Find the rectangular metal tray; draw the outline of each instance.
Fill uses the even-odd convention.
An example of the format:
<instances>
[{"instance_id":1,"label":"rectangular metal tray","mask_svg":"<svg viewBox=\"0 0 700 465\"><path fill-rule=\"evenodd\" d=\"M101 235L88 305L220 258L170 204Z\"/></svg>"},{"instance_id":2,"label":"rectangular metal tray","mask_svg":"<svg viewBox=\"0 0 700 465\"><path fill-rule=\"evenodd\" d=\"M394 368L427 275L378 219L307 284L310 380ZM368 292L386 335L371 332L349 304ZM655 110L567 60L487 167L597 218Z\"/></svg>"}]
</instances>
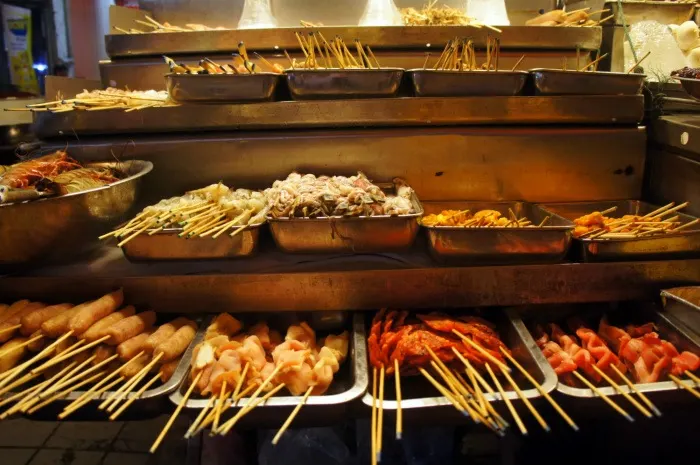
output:
<instances>
[{"instance_id":1,"label":"rectangular metal tray","mask_svg":"<svg viewBox=\"0 0 700 465\"><path fill-rule=\"evenodd\" d=\"M528 73L524 71L463 71L420 69L412 69L407 71L410 75L416 97L423 97L496 96L513 96L521 94L527 80Z\"/></svg>"},{"instance_id":2,"label":"rectangular metal tray","mask_svg":"<svg viewBox=\"0 0 700 465\"><path fill-rule=\"evenodd\" d=\"M258 246L261 223L249 227L232 237L227 232L214 239L210 237L198 237L186 239L178 236L182 229L166 229L152 235L142 234L135 237L122 247L125 257L130 261L148 261L218 259L249 257L255 254Z\"/></svg>"},{"instance_id":3,"label":"rectangular metal tray","mask_svg":"<svg viewBox=\"0 0 700 465\"><path fill-rule=\"evenodd\" d=\"M675 76L672 76L672 79L678 80L687 94L696 99L700 99L700 79L687 78L683 78Z\"/></svg>"},{"instance_id":4,"label":"rectangular metal tray","mask_svg":"<svg viewBox=\"0 0 700 465\"><path fill-rule=\"evenodd\" d=\"M678 233L634 239L580 239L574 238L574 242L580 250L581 257L585 262L602 261L637 260L687 257L700 254L700 225ZM658 206L635 200L622 200L620 201L586 202L540 204L539 206L548 212L554 213L572 221L584 215L597 211L603 211L614 206L619 208L609 215L612 217L621 217L626 214L636 214L637 210L642 215L656 210ZM684 223L694 220L695 217L681 213L675 213L680 216L680 220Z\"/></svg>"},{"instance_id":5,"label":"rectangular metal tray","mask_svg":"<svg viewBox=\"0 0 700 465\"><path fill-rule=\"evenodd\" d=\"M493 318L488 318L495 323L503 341L512 352L513 357L530 373L546 392L551 392L556 389L557 381L556 375L522 322L515 313L492 312ZM436 389L420 376L403 376L401 380L402 401L401 406L405 416L419 417L428 413L424 409L436 410L446 412L455 409L445 397L437 395ZM526 398L531 399L541 397L540 392L526 380L518 370L514 368L511 375ZM394 376L385 378L385 386L383 406L385 410L397 410ZM519 400L518 394L510 387L505 379L500 378L507 398L511 400ZM362 400L365 405L371 407L372 403L372 393L368 390ZM499 394L495 396L484 393L486 399L490 402L503 402ZM495 389L492 382L487 378L491 386Z\"/></svg>"},{"instance_id":6,"label":"rectangular metal tray","mask_svg":"<svg viewBox=\"0 0 700 465\"><path fill-rule=\"evenodd\" d=\"M285 71L287 78L287 83L293 99L298 100L325 99L351 99L392 97L396 95L399 89L404 72L402 68L383 68L377 69L289 69Z\"/></svg>"},{"instance_id":7,"label":"rectangular metal tray","mask_svg":"<svg viewBox=\"0 0 700 465\"><path fill-rule=\"evenodd\" d=\"M573 227L573 223L553 213L547 226L539 228L478 228L443 226L422 226L427 232L430 253L439 261L447 261L474 262L482 264L509 264L555 262L563 260L570 246ZM485 209L495 210L507 217L509 207L519 217L526 217L535 224L539 224L548 214L536 205L524 202L484 202L453 201L449 202L424 202L424 214L437 214L447 209L464 211L468 209L473 212Z\"/></svg>"},{"instance_id":8,"label":"rectangular metal tray","mask_svg":"<svg viewBox=\"0 0 700 465\"><path fill-rule=\"evenodd\" d=\"M281 250L290 253L376 253L400 251L411 247L419 230L418 218L423 215L423 208L414 191L412 201L415 213L393 216L301 218L267 218L274 241ZM387 186L376 183L384 190L389 190Z\"/></svg>"},{"instance_id":9,"label":"rectangular metal tray","mask_svg":"<svg viewBox=\"0 0 700 465\"><path fill-rule=\"evenodd\" d=\"M635 302L631 302L616 309L605 304L599 304L580 306L536 308L532 306L521 310L529 325L538 322L564 322L568 316L575 315L581 317L590 324L590 328L597 332L598 324L603 314L607 313L611 324L617 326L623 326L630 323L643 323L651 321L658 327L660 337L672 343L680 352L687 351L700 355L700 338L688 331L671 318L659 312L653 304ZM602 403L595 393L577 381L577 386L571 386L558 382L557 391L565 396L587 399L595 399ZM635 383L635 387L641 392L648 393L657 393L682 390L674 382L670 380L660 382L639 384ZM598 387L602 393L608 396L615 396L620 395L615 389L603 381ZM623 391L632 392L623 382L619 383ZM685 393L690 400L694 398L689 394ZM568 329L562 325L568 334ZM625 404L624 409L630 404ZM531 320L527 315L532 316Z\"/></svg>"},{"instance_id":10,"label":"rectangular metal tray","mask_svg":"<svg viewBox=\"0 0 700 465\"><path fill-rule=\"evenodd\" d=\"M567 71L556 69L531 69L530 72L534 86L535 93L541 95L636 95L641 93L646 75L598 71L594 72Z\"/></svg>"},{"instance_id":11,"label":"rectangular metal tray","mask_svg":"<svg viewBox=\"0 0 700 465\"><path fill-rule=\"evenodd\" d=\"M284 333L288 326L300 321L307 321L317 333L339 332L346 328L350 333L348 356L336 374L326 394L318 396L309 396L299 415L299 422L303 424L323 425L330 424L345 418L352 402L364 394L368 387L366 339L362 313L351 315L346 312L293 312L279 313L265 314L235 315L244 321L244 328L257 321L266 320L270 327ZM253 410L241 421L241 425L266 425L279 427L292 409L298 405L300 397L291 395L283 389L284 395L275 395ZM180 404L189 385L189 362L184 370L184 382L169 396L173 404ZM183 406L192 413L196 414L207 405L210 398L192 395ZM201 325L196 342L202 341L206 330L206 325ZM248 403L248 397L238 402L241 407ZM237 407L230 411L238 412Z\"/></svg>"},{"instance_id":12,"label":"rectangular metal tray","mask_svg":"<svg viewBox=\"0 0 700 465\"><path fill-rule=\"evenodd\" d=\"M700 337L700 286L682 287L664 290L661 291L661 300L664 308L664 312L687 327L691 331Z\"/></svg>"},{"instance_id":13,"label":"rectangular metal tray","mask_svg":"<svg viewBox=\"0 0 700 465\"><path fill-rule=\"evenodd\" d=\"M201 75L169 73L165 75L166 87L170 98L179 103L242 103L268 101L272 100L278 85L282 79L282 75L273 73L239 74L219 74Z\"/></svg>"}]
</instances>

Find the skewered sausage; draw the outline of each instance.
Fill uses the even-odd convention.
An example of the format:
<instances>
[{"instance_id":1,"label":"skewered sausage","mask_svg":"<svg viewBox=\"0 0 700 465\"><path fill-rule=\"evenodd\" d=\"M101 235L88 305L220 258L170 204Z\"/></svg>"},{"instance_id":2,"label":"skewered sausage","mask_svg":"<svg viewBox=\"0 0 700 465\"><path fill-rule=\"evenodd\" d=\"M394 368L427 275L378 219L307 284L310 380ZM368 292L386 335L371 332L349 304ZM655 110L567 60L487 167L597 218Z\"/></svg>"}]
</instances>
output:
<instances>
[{"instance_id":1,"label":"skewered sausage","mask_svg":"<svg viewBox=\"0 0 700 465\"><path fill-rule=\"evenodd\" d=\"M22 359L25 354L27 349L26 346L18 349L11 350L27 341L27 338L20 337L7 342L0 347L0 373L3 373L13 368Z\"/></svg>"},{"instance_id":2,"label":"skewered sausage","mask_svg":"<svg viewBox=\"0 0 700 465\"><path fill-rule=\"evenodd\" d=\"M145 353L136 360L129 364L125 366L120 370L120 374L126 378L130 378L134 376L146 366L148 362L149 358Z\"/></svg>"},{"instance_id":3,"label":"skewered sausage","mask_svg":"<svg viewBox=\"0 0 700 465\"><path fill-rule=\"evenodd\" d=\"M5 304L0 304L0 318L2 318L4 313L9 307L9 305Z\"/></svg>"},{"instance_id":4,"label":"skewered sausage","mask_svg":"<svg viewBox=\"0 0 700 465\"><path fill-rule=\"evenodd\" d=\"M567 17L566 13L562 10L553 10L528 20L525 24L529 26L535 25L539 25L546 22L550 21L554 21L558 23L565 21Z\"/></svg>"},{"instance_id":5,"label":"skewered sausage","mask_svg":"<svg viewBox=\"0 0 700 465\"><path fill-rule=\"evenodd\" d=\"M69 331L68 327L70 320L75 313L80 310L79 305L63 312L47 320L41 325L41 329L44 334L51 338L57 338Z\"/></svg>"},{"instance_id":6,"label":"skewered sausage","mask_svg":"<svg viewBox=\"0 0 700 465\"><path fill-rule=\"evenodd\" d=\"M171 379L177 368L179 364L181 359L176 359L162 365L160 369L160 378L162 383L165 383Z\"/></svg>"},{"instance_id":7,"label":"skewered sausage","mask_svg":"<svg viewBox=\"0 0 700 465\"><path fill-rule=\"evenodd\" d=\"M47 344L47 337L42 338L37 340L27 345L27 347L30 352L38 352L44 348ZM41 330L37 330L36 332L32 333L29 337L30 340L42 334Z\"/></svg>"},{"instance_id":8,"label":"skewered sausage","mask_svg":"<svg viewBox=\"0 0 700 465\"><path fill-rule=\"evenodd\" d=\"M85 340L89 343L97 340L107 335L109 328L118 322L126 318L133 316L136 312L134 306L127 306L120 310L111 314L95 323L86 331L78 337Z\"/></svg>"},{"instance_id":9,"label":"skewered sausage","mask_svg":"<svg viewBox=\"0 0 700 465\"><path fill-rule=\"evenodd\" d=\"M107 334L111 338L106 342L111 345L118 345L127 340L143 332L155 323L156 315L154 311L147 311L124 319L113 325L107 330Z\"/></svg>"},{"instance_id":10,"label":"skewered sausage","mask_svg":"<svg viewBox=\"0 0 700 465\"><path fill-rule=\"evenodd\" d=\"M42 324L49 319L73 307L73 305L68 303L62 303L64 304L53 305L38 309L35 310L21 317L20 323L22 324L22 328L20 328L20 332L24 336L32 335L41 329Z\"/></svg>"},{"instance_id":11,"label":"skewered sausage","mask_svg":"<svg viewBox=\"0 0 700 465\"><path fill-rule=\"evenodd\" d=\"M124 297L122 288L118 290L108 294L92 302L81 305L81 309L72 318L69 325L69 329L74 331L75 334L80 334L85 332L94 324L115 311L122 305Z\"/></svg>"},{"instance_id":12,"label":"skewered sausage","mask_svg":"<svg viewBox=\"0 0 700 465\"><path fill-rule=\"evenodd\" d=\"M144 350L144 344L148 339L152 335L150 331L146 331L142 333L125 341L118 345L116 350L120 358L125 361L129 360L139 353L140 351Z\"/></svg>"},{"instance_id":13,"label":"skewered sausage","mask_svg":"<svg viewBox=\"0 0 700 465\"><path fill-rule=\"evenodd\" d=\"M187 324L191 323L191 320L184 317L179 317L171 321L162 325L148 338L144 344L143 348L151 355L158 345L172 337L178 329Z\"/></svg>"},{"instance_id":14,"label":"skewered sausage","mask_svg":"<svg viewBox=\"0 0 700 465\"><path fill-rule=\"evenodd\" d=\"M22 317L36 310L42 309L45 305L42 303L36 302L32 302L24 306L21 310L11 317L3 322L0 326L0 331L4 330L11 327L19 325ZM16 330L6 331L0 334L0 342L5 342L11 339L18 331L18 329L14 329Z\"/></svg>"},{"instance_id":15,"label":"skewered sausage","mask_svg":"<svg viewBox=\"0 0 700 465\"><path fill-rule=\"evenodd\" d=\"M25 299L26 300L20 300L15 302L11 305L9 307L0 317L0 323L3 323L20 311L27 305L31 302Z\"/></svg>"},{"instance_id":16,"label":"skewered sausage","mask_svg":"<svg viewBox=\"0 0 700 465\"><path fill-rule=\"evenodd\" d=\"M100 344L95 351L96 358L92 361L93 365L99 364L113 355L114 355L115 351L114 347Z\"/></svg>"},{"instance_id":17,"label":"skewered sausage","mask_svg":"<svg viewBox=\"0 0 700 465\"><path fill-rule=\"evenodd\" d=\"M223 313L218 315L214 321L209 325L206 331L204 340L208 340L221 335L232 337L242 329L242 323L228 313Z\"/></svg>"},{"instance_id":18,"label":"skewered sausage","mask_svg":"<svg viewBox=\"0 0 700 465\"><path fill-rule=\"evenodd\" d=\"M179 329L178 329L172 337L158 345L154 351L154 356L157 356L162 353L161 362L168 362L180 357L187 349L190 344L195 338L197 325L191 321Z\"/></svg>"}]
</instances>

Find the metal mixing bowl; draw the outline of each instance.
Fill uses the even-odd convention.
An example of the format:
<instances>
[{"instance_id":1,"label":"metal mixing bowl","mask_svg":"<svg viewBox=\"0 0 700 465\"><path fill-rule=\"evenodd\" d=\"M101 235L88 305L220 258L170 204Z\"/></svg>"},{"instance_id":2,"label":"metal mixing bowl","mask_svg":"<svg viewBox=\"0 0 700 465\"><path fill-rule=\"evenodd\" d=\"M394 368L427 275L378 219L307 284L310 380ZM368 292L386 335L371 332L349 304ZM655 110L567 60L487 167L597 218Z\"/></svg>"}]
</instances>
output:
<instances>
[{"instance_id":1,"label":"metal mixing bowl","mask_svg":"<svg viewBox=\"0 0 700 465\"><path fill-rule=\"evenodd\" d=\"M128 177L110 185L62 196L45 198L37 200L0 205L0 266L22 264L37 261L54 261L73 256L86 250L97 243L98 236L123 220L134 205L139 189L141 178L152 170L153 164L147 161L134 160L121 163L111 162L86 164L91 167L117 167L127 173Z\"/></svg>"}]
</instances>

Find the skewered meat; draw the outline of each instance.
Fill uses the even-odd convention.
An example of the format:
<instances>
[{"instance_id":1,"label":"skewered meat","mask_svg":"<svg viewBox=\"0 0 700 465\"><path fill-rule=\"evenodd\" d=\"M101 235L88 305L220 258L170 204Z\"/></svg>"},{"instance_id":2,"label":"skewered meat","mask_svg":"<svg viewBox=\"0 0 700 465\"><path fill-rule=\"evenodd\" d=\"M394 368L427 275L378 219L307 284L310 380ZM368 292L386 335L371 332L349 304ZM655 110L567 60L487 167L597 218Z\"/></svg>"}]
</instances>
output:
<instances>
[{"instance_id":1,"label":"skewered meat","mask_svg":"<svg viewBox=\"0 0 700 465\"><path fill-rule=\"evenodd\" d=\"M117 345L141 333L155 324L156 316L154 311L146 311L121 320L109 328L106 332L110 337L107 341L108 344L113 345Z\"/></svg>"},{"instance_id":2,"label":"skewered meat","mask_svg":"<svg viewBox=\"0 0 700 465\"><path fill-rule=\"evenodd\" d=\"M26 306L31 302L25 299L21 300L15 302L8 307L0 316L0 323L3 323L15 315L19 312Z\"/></svg>"},{"instance_id":3,"label":"skewered meat","mask_svg":"<svg viewBox=\"0 0 700 465\"><path fill-rule=\"evenodd\" d=\"M163 364L160 369L160 373L161 377L160 378L162 383L166 383L171 379L175 372L180 362L180 359L177 359L170 362Z\"/></svg>"},{"instance_id":4,"label":"skewered meat","mask_svg":"<svg viewBox=\"0 0 700 465\"><path fill-rule=\"evenodd\" d=\"M0 348L0 369L0 373L3 373L15 367L19 361L23 358L27 350L26 346L17 349L15 348L26 342L29 339L22 337L15 338L3 344Z\"/></svg>"},{"instance_id":5,"label":"skewered meat","mask_svg":"<svg viewBox=\"0 0 700 465\"><path fill-rule=\"evenodd\" d=\"M45 321L41 326L42 333L51 338L57 338L69 331L69 324L72 317L81 308L77 307L73 307Z\"/></svg>"},{"instance_id":6,"label":"skewered meat","mask_svg":"<svg viewBox=\"0 0 700 465\"><path fill-rule=\"evenodd\" d=\"M156 347L153 353L155 357L161 355L161 360L164 362L169 362L182 356L196 336L197 325L192 321L188 319L173 335L173 336L162 342Z\"/></svg>"},{"instance_id":7,"label":"skewered meat","mask_svg":"<svg viewBox=\"0 0 700 465\"><path fill-rule=\"evenodd\" d=\"M551 324L550 326L552 339L559 343L560 346L571 356L577 367L583 371L589 378L597 383L601 381L601 377L593 368L595 361L590 352L578 345L574 338L564 333L562 329L557 324Z\"/></svg>"},{"instance_id":8,"label":"skewered meat","mask_svg":"<svg viewBox=\"0 0 700 465\"><path fill-rule=\"evenodd\" d=\"M73 305L68 303L53 305L38 309L23 316L22 317L20 322L22 326L20 330L21 334L25 336L32 335L41 329L41 325L46 321L73 307Z\"/></svg>"},{"instance_id":9,"label":"skewered meat","mask_svg":"<svg viewBox=\"0 0 700 465\"><path fill-rule=\"evenodd\" d=\"M205 334L205 341L221 335L231 337L237 334L242 328L241 322L229 314L227 313L220 313L208 328Z\"/></svg>"},{"instance_id":10,"label":"skewered meat","mask_svg":"<svg viewBox=\"0 0 700 465\"><path fill-rule=\"evenodd\" d=\"M145 341L153 334L149 331L145 331L123 342L117 346L116 351L119 355L120 359L124 361L128 361L142 351Z\"/></svg>"},{"instance_id":11,"label":"skewered meat","mask_svg":"<svg viewBox=\"0 0 700 465\"><path fill-rule=\"evenodd\" d=\"M82 339L84 339L88 342L93 342L107 335L107 331L114 325L124 319L135 315L135 307L131 306L127 306L122 309L111 314L95 323L84 333L78 336Z\"/></svg>"},{"instance_id":12,"label":"skewered meat","mask_svg":"<svg viewBox=\"0 0 700 465\"><path fill-rule=\"evenodd\" d=\"M0 331L4 329L4 332L0 334L0 342L5 342L11 339L19 330L17 329L7 331L7 329L21 324L21 318L37 310L44 308L45 304L37 302L31 302L25 306L18 312L0 324Z\"/></svg>"},{"instance_id":13,"label":"skewered meat","mask_svg":"<svg viewBox=\"0 0 700 465\"><path fill-rule=\"evenodd\" d=\"M74 331L75 334L81 334L88 330L95 323L117 310L122 304L124 299L123 290L119 289L96 300L80 306L80 310L75 313L70 322L69 329Z\"/></svg>"},{"instance_id":14,"label":"skewered meat","mask_svg":"<svg viewBox=\"0 0 700 465\"><path fill-rule=\"evenodd\" d=\"M155 332L152 333L143 345L143 349L152 354L156 347L169 339L182 327L189 324L193 324L192 321L184 317L179 317L158 327Z\"/></svg>"},{"instance_id":15,"label":"skewered meat","mask_svg":"<svg viewBox=\"0 0 700 465\"><path fill-rule=\"evenodd\" d=\"M21 162L10 166L8 170L4 172L0 178L0 184L14 189L27 188L34 185L37 182L45 178L52 178L66 171L82 167L77 161L69 157L65 151L57 151L52 154Z\"/></svg>"},{"instance_id":16,"label":"skewered meat","mask_svg":"<svg viewBox=\"0 0 700 465\"><path fill-rule=\"evenodd\" d=\"M586 327L583 321L578 318L570 318L568 321L569 327L576 333L583 345L591 354L595 358L597 367L611 377L615 374L609 365L613 365L622 373L626 373L626 366L619 358L592 329Z\"/></svg>"}]
</instances>

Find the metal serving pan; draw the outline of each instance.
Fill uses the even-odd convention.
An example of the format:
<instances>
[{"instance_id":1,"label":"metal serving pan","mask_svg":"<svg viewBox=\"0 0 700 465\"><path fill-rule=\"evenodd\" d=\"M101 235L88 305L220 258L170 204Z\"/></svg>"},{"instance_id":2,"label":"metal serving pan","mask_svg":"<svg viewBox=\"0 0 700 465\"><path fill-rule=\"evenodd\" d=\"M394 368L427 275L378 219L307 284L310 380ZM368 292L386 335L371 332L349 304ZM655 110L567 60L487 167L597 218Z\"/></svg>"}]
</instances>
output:
<instances>
[{"instance_id":1,"label":"metal serving pan","mask_svg":"<svg viewBox=\"0 0 700 465\"><path fill-rule=\"evenodd\" d=\"M700 224L677 233L634 239L574 239L581 252L582 258L585 262L655 259L678 257L686 257L700 254ZM586 202L544 204L538 205L545 210L561 216L572 221L584 215L597 211L603 211L614 206L619 207L612 215L616 217L621 217L626 214L645 214L656 210L658 206L635 200L624 200L620 201ZM693 216L676 212L680 216L680 220L684 223L694 220Z\"/></svg>"},{"instance_id":2,"label":"metal serving pan","mask_svg":"<svg viewBox=\"0 0 700 465\"><path fill-rule=\"evenodd\" d=\"M418 219L423 213L423 208L414 191L412 195L412 202L415 213L394 216L298 218L267 218L275 242L279 248L288 253L375 253L399 251L411 248L419 229ZM376 184L386 191L392 190L385 185Z\"/></svg>"},{"instance_id":3,"label":"metal serving pan","mask_svg":"<svg viewBox=\"0 0 700 465\"><path fill-rule=\"evenodd\" d=\"M182 231L181 229L165 229L152 235L142 234L135 237L122 247L125 257L131 261L151 261L201 259L218 259L244 257L249 257L256 254L261 224L252 225L231 238L228 232L214 239L210 237L198 237L186 239L178 236Z\"/></svg>"},{"instance_id":4,"label":"metal serving pan","mask_svg":"<svg viewBox=\"0 0 700 465\"><path fill-rule=\"evenodd\" d=\"M646 76L641 74L634 74L598 71L594 72L585 72L572 70L544 69L540 68L530 70L533 80L536 93L542 95L636 95L641 93L644 81Z\"/></svg>"},{"instance_id":5,"label":"metal serving pan","mask_svg":"<svg viewBox=\"0 0 700 465\"><path fill-rule=\"evenodd\" d=\"M121 163L111 162L86 164L93 167L120 167L130 176L109 185L72 194L43 198L38 200L0 205L0 266L21 264L41 259L42 262L72 257L81 251L98 242L97 237L111 228L126 216L133 206L139 193L141 178L152 170L153 164L147 161L135 160Z\"/></svg>"},{"instance_id":6,"label":"metal serving pan","mask_svg":"<svg viewBox=\"0 0 700 465\"><path fill-rule=\"evenodd\" d=\"M289 312L287 313L236 315L247 326L261 320L267 321L270 327L284 332L289 325L306 320L317 333L338 333L345 329L349 331L349 348L347 358L336 374L327 392L320 396L310 396L295 420L295 424L319 425L330 425L346 418L352 402L359 398L368 388L366 341L365 329L362 314L357 313L352 316L345 312ZM292 409L298 405L300 397L289 395L288 391L282 390L286 394L273 396L253 410L241 420L241 425L279 427ZM183 406L196 416L206 405L210 398L193 395ZM171 394L170 399L175 405L180 403L190 383L185 381ZM207 325L201 325L197 341L202 340ZM239 406L245 406L249 400L245 398L240 401ZM185 370L185 379L189 381L189 365ZM239 408L233 408L233 413L237 412ZM228 413L227 419L233 415Z\"/></svg>"},{"instance_id":7,"label":"metal serving pan","mask_svg":"<svg viewBox=\"0 0 700 465\"><path fill-rule=\"evenodd\" d=\"M696 99L700 99L700 79L686 78L678 77L673 75L672 78L678 80L681 84L684 90L692 97Z\"/></svg>"},{"instance_id":8,"label":"metal serving pan","mask_svg":"<svg viewBox=\"0 0 700 465\"><path fill-rule=\"evenodd\" d=\"M393 97L397 94L404 72L401 68L382 68L377 69L289 69L285 71L289 88L293 99L298 100L323 99L347 99Z\"/></svg>"},{"instance_id":9,"label":"metal serving pan","mask_svg":"<svg viewBox=\"0 0 700 465\"><path fill-rule=\"evenodd\" d=\"M202 75L169 73L165 75L167 91L171 99L180 103L230 103L268 101L272 100L277 86L282 79L282 75L273 73L237 74L218 74Z\"/></svg>"},{"instance_id":10,"label":"metal serving pan","mask_svg":"<svg viewBox=\"0 0 700 465\"><path fill-rule=\"evenodd\" d=\"M522 310L523 314L532 316L527 324L555 322L562 322L562 327L566 332L570 333L564 324L567 317L574 315L582 318L588 323L590 328L596 331L601 317L607 313L611 324L615 326L624 326L631 323L636 324L652 322L657 326L660 337L672 343L680 352L687 351L700 355L700 338L688 331L671 318L657 311L653 304L633 302L614 309L612 305L601 304L581 306L559 307L528 307ZM636 388L641 392L653 394L661 400L684 400L676 398L684 393L674 393L670 396L658 395L660 393L682 390L671 379L654 383L635 384ZM581 399L594 399L598 402L602 403L596 394L577 380L573 387L559 382L557 386L557 391L564 395ZM603 380L598 387L602 393L608 396L615 396L620 394ZM619 382L623 391L632 392L624 383ZM630 405L626 404L622 406L635 416ZM685 393L689 399L693 399L690 394Z\"/></svg>"},{"instance_id":11,"label":"metal serving pan","mask_svg":"<svg viewBox=\"0 0 700 465\"><path fill-rule=\"evenodd\" d=\"M666 314L688 327L689 330L700 336L700 286L695 286L691 287L682 287L664 290L661 293L661 300Z\"/></svg>"},{"instance_id":12,"label":"metal serving pan","mask_svg":"<svg viewBox=\"0 0 700 465\"><path fill-rule=\"evenodd\" d=\"M513 96L521 94L529 74L524 71L464 71L417 69L407 70L410 74L416 96L423 97L480 96Z\"/></svg>"},{"instance_id":13,"label":"metal serving pan","mask_svg":"<svg viewBox=\"0 0 700 465\"><path fill-rule=\"evenodd\" d=\"M556 375L539 349L525 326L515 313L511 314L493 312L489 314L489 320L497 324L497 329L503 341L512 352L513 357L530 373L546 392L551 392L556 389L557 381ZM402 399L401 404L404 417L413 418L419 420L429 414L435 413L441 417L447 413L455 410L452 404L444 396L436 396L436 389L420 376L403 376L401 380ZM526 398L531 399L541 397L540 392L527 381L517 369L513 368L511 375ZM384 410L397 410L394 376L385 378L385 386L383 406ZM519 400L518 395L508 384L504 378L500 378L507 398L513 400ZM372 407L372 394L369 390L363 397L362 401L367 406ZM486 399L490 402L502 401L499 395L494 396L484 392Z\"/></svg>"},{"instance_id":14,"label":"metal serving pan","mask_svg":"<svg viewBox=\"0 0 700 465\"><path fill-rule=\"evenodd\" d=\"M189 363L193 349L198 340L195 338L183 355L172 377L165 383L156 382L154 387L144 392L119 418L120 420L139 419L160 415L168 406L168 396L177 389L183 381L189 368ZM35 419L46 419L55 421L56 417L65 407L85 393L86 389L72 392L65 397L57 400L28 417ZM97 406L105 399L112 395L115 391L107 391L87 404L67 419L106 419L109 415L104 411L98 410ZM177 315L158 314L157 325L173 320ZM198 328L206 328L207 318L197 318ZM133 398L136 394L135 390L128 395L127 399ZM9 397L14 393L10 392L0 397L4 399Z\"/></svg>"},{"instance_id":15,"label":"metal serving pan","mask_svg":"<svg viewBox=\"0 0 700 465\"><path fill-rule=\"evenodd\" d=\"M438 226L422 226L427 232L430 252L438 261L465 261L489 264L516 264L534 262L555 262L563 260L570 246L573 227L573 223L555 214L551 214L549 225L539 228L489 228ZM547 216L547 212L535 205L523 202L482 202L452 201L450 202L427 202L423 204L425 210L424 214L437 214L444 210L469 210L473 212L486 209L498 211L505 216L509 215L509 207L519 217L526 217L535 224L539 224Z\"/></svg>"}]
</instances>

